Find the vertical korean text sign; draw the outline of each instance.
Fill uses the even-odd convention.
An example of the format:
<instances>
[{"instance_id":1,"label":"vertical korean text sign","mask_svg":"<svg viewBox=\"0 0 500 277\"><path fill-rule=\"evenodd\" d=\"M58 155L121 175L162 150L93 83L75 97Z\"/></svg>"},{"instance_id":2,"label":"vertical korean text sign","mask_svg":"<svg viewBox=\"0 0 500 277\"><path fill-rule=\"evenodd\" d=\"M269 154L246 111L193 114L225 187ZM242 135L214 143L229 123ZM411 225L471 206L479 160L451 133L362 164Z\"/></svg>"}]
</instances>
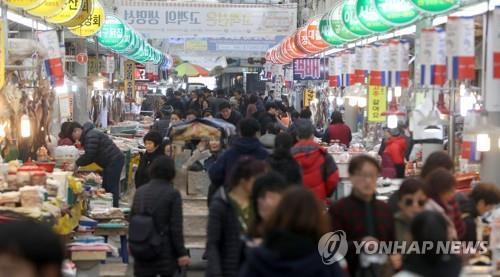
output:
<instances>
[{"instance_id":1,"label":"vertical korean text sign","mask_svg":"<svg viewBox=\"0 0 500 277\"><path fill-rule=\"evenodd\" d=\"M308 80L306 81L324 80L328 77L327 66L325 60L320 58L304 58L302 59L293 59L293 79L297 81Z\"/></svg>"},{"instance_id":2,"label":"vertical korean text sign","mask_svg":"<svg viewBox=\"0 0 500 277\"><path fill-rule=\"evenodd\" d=\"M386 117L382 113L386 112L387 107L387 103L386 92L387 88L380 86L369 86L368 93L368 102L367 107L368 122L384 122Z\"/></svg>"},{"instance_id":3,"label":"vertical korean text sign","mask_svg":"<svg viewBox=\"0 0 500 277\"><path fill-rule=\"evenodd\" d=\"M136 98L135 91L135 73L136 67L135 62L131 60L127 60L124 64L125 69L124 72L124 82L125 92L127 99L134 99Z\"/></svg>"}]
</instances>

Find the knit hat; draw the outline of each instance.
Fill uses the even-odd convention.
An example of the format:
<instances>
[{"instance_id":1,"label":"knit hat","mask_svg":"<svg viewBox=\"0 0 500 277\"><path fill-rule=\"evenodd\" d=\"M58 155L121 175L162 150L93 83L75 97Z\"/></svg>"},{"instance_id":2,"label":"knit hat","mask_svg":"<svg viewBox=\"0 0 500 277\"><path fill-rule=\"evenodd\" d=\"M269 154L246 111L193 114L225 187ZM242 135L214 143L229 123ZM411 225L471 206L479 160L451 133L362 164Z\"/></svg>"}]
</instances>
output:
<instances>
[{"instance_id":1,"label":"knit hat","mask_svg":"<svg viewBox=\"0 0 500 277\"><path fill-rule=\"evenodd\" d=\"M156 145L154 146L158 146L161 145L162 141L162 137L161 134L155 131L150 131L143 137L144 142L149 141L153 142Z\"/></svg>"}]
</instances>

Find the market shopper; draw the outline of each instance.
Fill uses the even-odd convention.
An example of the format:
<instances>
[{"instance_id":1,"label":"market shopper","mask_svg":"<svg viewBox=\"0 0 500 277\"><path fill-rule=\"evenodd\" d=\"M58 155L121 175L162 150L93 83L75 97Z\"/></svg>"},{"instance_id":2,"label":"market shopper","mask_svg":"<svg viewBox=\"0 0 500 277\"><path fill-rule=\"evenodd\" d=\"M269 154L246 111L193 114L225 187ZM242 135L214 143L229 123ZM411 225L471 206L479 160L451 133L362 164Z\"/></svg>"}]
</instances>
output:
<instances>
[{"instance_id":1,"label":"market shopper","mask_svg":"<svg viewBox=\"0 0 500 277\"><path fill-rule=\"evenodd\" d=\"M398 198L399 211L394 215L395 229L395 237L397 241L404 241L411 242L410 226L411 222L416 215L423 211L427 201L427 197L424 192L424 183L420 179L413 178L404 180L396 194Z\"/></svg>"},{"instance_id":2,"label":"market shopper","mask_svg":"<svg viewBox=\"0 0 500 277\"><path fill-rule=\"evenodd\" d=\"M391 137L386 140L383 154L381 159L389 159L391 164L394 168L396 175L395 177L400 179L405 177L405 158L406 152L408 147L406 138L402 136L398 128L394 128L389 130Z\"/></svg>"},{"instance_id":3,"label":"market shopper","mask_svg":"<svg viewBox=\"0 0 500 277\"><path fill-rule=\"evenodd\" d=\"M347 234L348 248L346 258L351 276L370 276L356 274L368 274L371 272L382 272L388 263L387 256L371 256L371 263L365 254L358 255L353 242L372 241L376 243L382 241L394 241L394 222L392 213L388 205L375 197L377 185L377 179L381 170L378 161L371 157L366 155L360 155L351 159L348 169L349 174L349 178L352 184L352 191L350 195L337 201L329 208L332 224L333 231L342 230Z\"/></svg>"},{"instance_id":4,"label":"market shopper","mask_svg":"<svg viewBox=\"0 0 500 277\"><path fill-rule=\"evenodd\" d=\"M336 111L332 113L330 127L329 125L323 137L323 141L329 143L333 140L338 141L342 144L349 147L352 137L351 131L349 127L344 122L340 111Z\"/></svg>"},{"instance_id":5,"label":"market shopper","mask_svg":"<svg viewBox=\"0 0 500 277\"><path fill-rule=\"evenodd\" d=\"M231 171L236 161L245 156L249 156L259 160L265 160L268 156L268 152L261 144L256 136L257 133L260 129L259 123L254 119L244 119L240 122L239 127L241 137L236 139L232 144L230 148L220 155L217 160L208 171L210 179L216 190L217 189L227 183Z\"/></svg>"},{"instance_id":6,"label":"market shopper","mask_svg":"<svg viewBox=\"0 0 500 277\"><path fill-rule=\"evenodd\" d=\"M206 271L206 277L236 277L243 261L243 254L244 244L240 237L247 233L251 217L250 196L254 182L258 174L264 173L267 165L263 162L248 157L232 161L235 165L231 173L227 187L221 187L216 193L210 205L207 229L207 250L206 255L208 259Z\"/></svg>"},{"instance_id":7,"label":"market shopper","mask_svg":"<svg viewBox=\"0 0 500 277\"><path fill-rule=\"evenodd\" d=\"M256 113L257 115L257 103L259 99L257 95L255 94L251 94L248 99L249 99L248 102L249 103L246 109L245 117L248 118L253 117Z\"/></svg>"},{"instance_id":8,"label":"market shopper","mask_svg":"<svg viewBox=\"0 0 500 277\"><path fill-rule=\"evenodd\" d=\"M305 120L296 121L298 143L290 150L294 158L298 162L302 169L304 185L314 193L319 200L328 203L328 198L331 196L335 189L339 180L339 173L335 161L324 148L314 141L314 127L311 121Z\"/></svg>"},{"instance_id":9,"label":"market shopper","mask_svg":"<svg viewBox=\"0 0 500 277\"><path fill-rule=\"evenodd\" d=\"M273 150L275 146L275 142L276 136L278 133L278 129L274 123L269 123L264 134L259 137L259 140L266 149L271 153Z\"/></svg>"},{"instance_id":10,"label":"market shopper","mask_svg":"<svg viewBox=\"0 0 500 277\"><path fill-rule=\"evenodd\" d=\"M51 227L31 219L25 218L17 218L10 221L2 221L0 224L0 276L11 277L57 277L61 276L62 268L65 252L61 237L53 231Z\"/></svg>"},{"instance_id":11,"label":"market shopper","mask_svg":"<svg viewBox=\"0 0 500 277\"><path fill-rule=\"evenodd\" d=\"M483 239L477 233L477 227L476 220L484 215L500 203L500 189L495 184L489 183L479 183L472 190L469 195L465 196L459 203L462 208L462 217L464 221L466 229L463 240L474 242Z\"/></svg>"},{"instance_id":12,"label":"market shopper","mask_svg":"<svg viewBox=\"0 0 500 277\"><path fill-rule=\"evenodd\" d=\"M273 170L281 174L286 179L289 184L298 185L302 185L303 181L302 174L302 170L299 164L293 157L291 153L291 149L293 146L293 139L291 135L287 133L281 133L276 136L275 143L275 147L274 151L267 160L272 170Z\"/></svg>"},{"instance_id":13,"label":"market shopper","mask_svg":"<svg viewBox=\"0 0 500 277\"><path fill-rule=\"evenodd\" d=\"M256 276L265 277L330 277L345 276L338 263L330 265L324 264L321 257L318 253L318 244L322 236L330 230L329 221L324 212L322 205L310 191L300 187L296 187L286 192L273 214L265 225L265 232L263 245L249 251L247 259L240 272L240 277L252 277Z\"/></svg>"},{"instance_id":14,"label":"market shopper","mask_svg":"<svg viewBox=\"0 0 500 277\"><path fill-rule=\"evenodd\" d=\"M185 105L182 99L182 92L180 91L175 91L174 96L173 98L169 99L170 100L166 103L171 106L172 106L174 110L181 112L179 113L183 113L187 110L186 109Z\"/></svg>"},{"instance_id":15,"label":"market shopper","mask_svg":"<svg viewBox=\"0 0 500 277\"><path fill-rule=\"evenodd\" d=\"M79 133L84 128L77 122L66 122L64 123L69 123L68 125L62 124L65 126L61 126L61 132L59 136L58 146L74 146L78 148L82 147L81 146L79 140L75 140L73 134L75 133Z\"/></svg>"},{"instance_id":16,"label":"market shopper","mask_svg":"<svg viewBox=\"0 0 500 277\"><path fill-rule=\"evenodd\" d=\"M107 135L97 130L92 123L88 122L83 125L83 130L80 132L73 133L73 138L76 140L80 140L85 151L83 155L79 157L75 164L78 166L85 166L94 163L103 168L102 176L103 178L103 185L106 191L113 194L113 207L119 207L120 187L120 178L124 163L124 156L120 149L115 144Z\"/></svg>"},{"instance_id":17,"label":"market shopper","mask_svg":"<svg viewBox=\"0 0 500 277\"><path fill-rule=\"evenodd\" d=\"M224 102L219 105L219 107L220 113L218 117L229 123L230 123L237 127L242 118L241 114L237 111L232 108L230 103L228 102Z\"/></svg>"},{"instance_id":18,"label":"market shopper","mask_svg":"<svg viewBox=\"0 0 500 277\"><path fill-rule=\"evenodd\" d=\"M265 104L266 112L263 113L259 115L258 116L259 123L261 127L261 134L265 134L269 125L277 125L275 126L281 125L281 124L278 119L278 108L275 102L269 102Z\"/></svg>"},{"instance_id":19,"label":"market shopper","mask_svg":"<svg viewBox=\"0 0 500 277\"><path fill-rule=\"evenodd\" d=\"M448 222L441 213L433 211L425 211L415 216L411 224L411 232L412 240L419 245L420 249L426 247L425 254L417 253L413 253L406 255L403 261L403 270L393 277L435 276L458 277L461 271L462 263L461 259L456 255L444 253L438 249L439 246L453 239L448 236Z\"/></svg>"},{"instance_id":20,"label":"market shopper","mask_svg":"<svg viewBox=\"0 0 500 277\"><path fill-rule=\"evenodd\" d=\"M456 189L456 180L453 174L442 168L438 168L430 173L425 180L424 191L429 199L425 205L425 209L439 212L446 218L449 223L449 228L450 238L455 239L462 239L465 233L465 225L460 211L455 209L452 203L454 201Z\"/></svg>"},{"instance_id":21,"label":"market shopper","mask_svg":"<svg viewBox=\"0 0 500 277\"><path fill-rule=\"evenodd\" d=\"M267 224L281 200L284 192L291 186L281 174L271 171L264 175L263 175L256 180L252 190L251 199L251 207L253 210L253 217L250 225L248 234L251 240L250 245L256 245L260 244L264 231L265 224Z\"/></svg>"},{"instance_id":22,"label":"market shopper","mask_svg":"<svg viewBox=\"0 0 500 277\"><path fill-rule=\"evenodd\" d=\"M167 134L168 134L168 130L170 126L170 118L173 112L172 107L165 107L160 110L159 114L159 118L156 119L153 124L151 128L151 132L152 131L158 132L161 135L162 139L166 138Z\"/></svg>"},{"instance_id":23,"label":"market shopper","mask_svg":"<svg viewBox=\"0 0 500 277\"><path fill-rule=\"evenodd\" d=\"M190 264L190 259L184 244L183 229L183 224L182 201L179 191L174 188L172 182L175 176L175 161L169 157L161 156L152 163L150 168L151 180L146 184L138 189L135 193L130 216L131 221L129 232L130 247L134 256L134 275L139 277L146 276L173 276L178 267L186 266ZM141 243L148 235L152 237L151 233L158 234L161 241L156 248L157 254L147 258L134 254L135 246L142 247L146 244L151 243L154 239L148 240ZM147 230L143 228L145 219L149 217L153 226L147 226L155 230L149 230L150 234L144 234Z\"/></svg>"},{"instance_id":24,"label":"market shopper","mask_svg":"<svg viewBox=\"0 0 500 277\"><path fill-rule=\"evenodd\" d=\"M199 117L199 113L195 110L188 110L186 113L186 121L189 122L194 120L198 118Z\"/></svg>"},{"instance_id":25,"label":"market shopper","mask_svg":"<svg viewBox=\"0 0 500 277\"><path fill-rule=\"evenodd\" d=\"M213 113L214 115L218 115L220 111L220 105L225 102L229 102L229 100L225 97L225 93L223 89L217 89L216 92L216 97L213 101L212 106Z\"/></svg>"},{"instance_id":26,"label":"market shopper","mask_svg":"<svg viewBox=\"0 0 500 277\"><path fill-rule=\"evenodd\" d=\"M223 151L223 144L220 139L213 137L211 137L209 143L210 157L209 157L203 162L204 170L208 172L210 169L215 163ZM207 199L207 203L209 207L213 196L215 193L218 187L211 182L209 185Z\"/></svg>"},{"instance_id":27,"label":"market shopper","mask_svg":"<svg viewBox=\"0 0 500 277\"><path fill-rule=\"evenodd\" d=\"M150 178L149 173L149 169L152 163L158 158L164 155L164 149L160 146L162 146L162 137L159 132L151 131L145 135L143 139L146 151L142 155L137 169L135 175L135 181L136 189L149 182Z\"/></svg>"}]
</instances>

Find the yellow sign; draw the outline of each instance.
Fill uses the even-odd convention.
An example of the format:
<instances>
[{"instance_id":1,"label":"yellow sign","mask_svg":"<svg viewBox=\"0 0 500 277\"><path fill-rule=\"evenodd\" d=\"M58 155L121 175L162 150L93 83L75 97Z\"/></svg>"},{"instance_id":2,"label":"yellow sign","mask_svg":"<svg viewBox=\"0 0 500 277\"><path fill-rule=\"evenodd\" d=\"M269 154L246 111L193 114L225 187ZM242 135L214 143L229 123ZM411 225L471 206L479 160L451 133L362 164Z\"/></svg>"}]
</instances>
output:
<instances>
[{"instance_id":1,"label":"yellow sign","mask_svg":"<svg viewBox=\"0 0 500 277\"><path fill-rule=\"evenodd\" d=\"M78 36L85 37L91 36L95 34L102 28L104 21L105 17L105 13L104 9L102 5L99 1L94 1L94 6L92 12L82 24L78 26L73 28L69 28L70 32Z\"/></svg>"},{"instance_id":2,"label":"yellow sign","mask_svg":"<svg viewBox=\"0 0 500 277\"><path fill-rule=\"evenodd\" d=\"M187 40L185 43L185 50L190 51L204 51L208 50L208 42L205 40Z\"/></svg>"},{"instance_id":3,"label":"yellow sign","mask_svg":"<svg viewBox=\"0 0 500 277\"><path fill-rule=\"evenodd\" d=\"M62 25L69 28L78 26L85 22L85 20L89 17L92 12L93 8L93 0L83 0L81 9L78 14L77 16L73 17L70 21L62 23Z\"/></svg>"},{"instance_id":4,"label":"yellow sign","mask_svg":"<svg viewBox=\"0 0 500 277\"><path fill-rule=\"evenodd\" d=\"M52 17L46 18L46 21L50 23L54 23L59 24L64 23L69 21L78 15L82 9L83 4L84 0L67 0L67 2L62 11L60 12L56 15Z\"/></svg>"},{"instance_id":5,"label":"yellow sign","mask_svg":"<svg viewBox=\"0 0 500 277\"><path fill-rule=\"evenodd\" d=\"M5 84L5 76L6 78L5 71L5 65L6 61L5 56L6 58L5 34L5 30L3 21L0 21L0 90Z\"/></svg>"},{"instance_id":6,"label":"yellow sign","mask_svg":"<svg viewBox=\"0 0 500 277\"><path fill-rule=\"evenodd\" d=\"M134 99L136 98L135 87L135 72L136 66L135 62L131 60L127 60L124 64L124 80L125 94L126 98L130 99Z\"/></svg>"},{"instance_id":7,"label":"yellow sign","mask_svg":"<svg viewBox=\"0 0 500 277\"><path fill-rule=\"evenodd\" d=\"M89 76L96 74L97 74L100 72L101 66L100 59L94 58L89 58L87 63L88 75Z\"/></svg>"},{"instance_id":8,"label":"yellow sign","mask_svg":"<svg viewBox=\"0 0 500 277\"><path fill-rule=\"evenodd\" d=\"M368 93L368 102L367 106L368 120L370 122L384 122L387 118L381 114L387 110L387 97L386 99L387 88L379 86L369 86Z\"/></svg>"},{"instance_id":9,"label":"yellow sign","mask_svg":"<svg viewBox=\"0 0 500 277\"><path fill-rule=\"evenodd\" d=\"M313 90L309 89L306 89L303 94L303 105L304 107L308 107L309 106L311 101L315 98L315 94Z\"/></svg>"},{"instance_id":10,"label":"yellow sign","mask_svg":"<svg viewBox=\"0 0 500 277\"><path fill-rule=\"evenodd\" d=\"M11 7L17 8L28 9L32 9L42 4L45 0L5 0L7 5Z\"/></svg>"},{"instance_id":11,"label":"yellow sign","mask_svg":"<svg viewBox=\"0 0 500 277\"><path fill-rule=\"evenodd\" d=\"M67 0L45 0L43 4L35 8L26 11L30 14L35 16L44 17L51 17L56 15L63 10Z\"/></svg>"}]
</instances>

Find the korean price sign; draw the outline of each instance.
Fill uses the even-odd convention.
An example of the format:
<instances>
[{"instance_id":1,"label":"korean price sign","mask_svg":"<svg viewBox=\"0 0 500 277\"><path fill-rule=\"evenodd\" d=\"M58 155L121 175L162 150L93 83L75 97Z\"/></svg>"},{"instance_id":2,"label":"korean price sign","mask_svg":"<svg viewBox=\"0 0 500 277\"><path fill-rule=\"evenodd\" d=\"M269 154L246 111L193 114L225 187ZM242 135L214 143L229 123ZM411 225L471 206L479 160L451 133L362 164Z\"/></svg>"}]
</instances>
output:
<instances>
[{"instance_id":1,"label":"korean price sign","mask_svg":"<svg viewBox=\"0 0 500 277\"><path fill-rule=\"evenodd\" d=\"M127 60L124 64L124 69L125 67L124 74L124 79L125 93L127 98L131 99L135 99L135 74L136 66L135 62L131 60Z\"/></svg>"},{"instance_id":2,"label":"korean price sign","mask_svg":"<svg viewBox=\"0 0 500 277\"><path fill-rule=\"evenodd\" d=\"M323 60L319 58L306 58L302 59L293 59L293 76L294 80L324 80L327 74L327 70Z\"/></svg>"},{"instance_id":3,"label":"korean price sign","mask_svg":"<svg viewBox=\"0 0 500 277\"><path fill-rule=\"evenodd\" d=\"M384 122L386 118L381 114L386 111L387 107L386 91L386 87L378 86L369 86L368 93L368 102L367 106L368 122Z\"/></svg>"}]
</instances>

